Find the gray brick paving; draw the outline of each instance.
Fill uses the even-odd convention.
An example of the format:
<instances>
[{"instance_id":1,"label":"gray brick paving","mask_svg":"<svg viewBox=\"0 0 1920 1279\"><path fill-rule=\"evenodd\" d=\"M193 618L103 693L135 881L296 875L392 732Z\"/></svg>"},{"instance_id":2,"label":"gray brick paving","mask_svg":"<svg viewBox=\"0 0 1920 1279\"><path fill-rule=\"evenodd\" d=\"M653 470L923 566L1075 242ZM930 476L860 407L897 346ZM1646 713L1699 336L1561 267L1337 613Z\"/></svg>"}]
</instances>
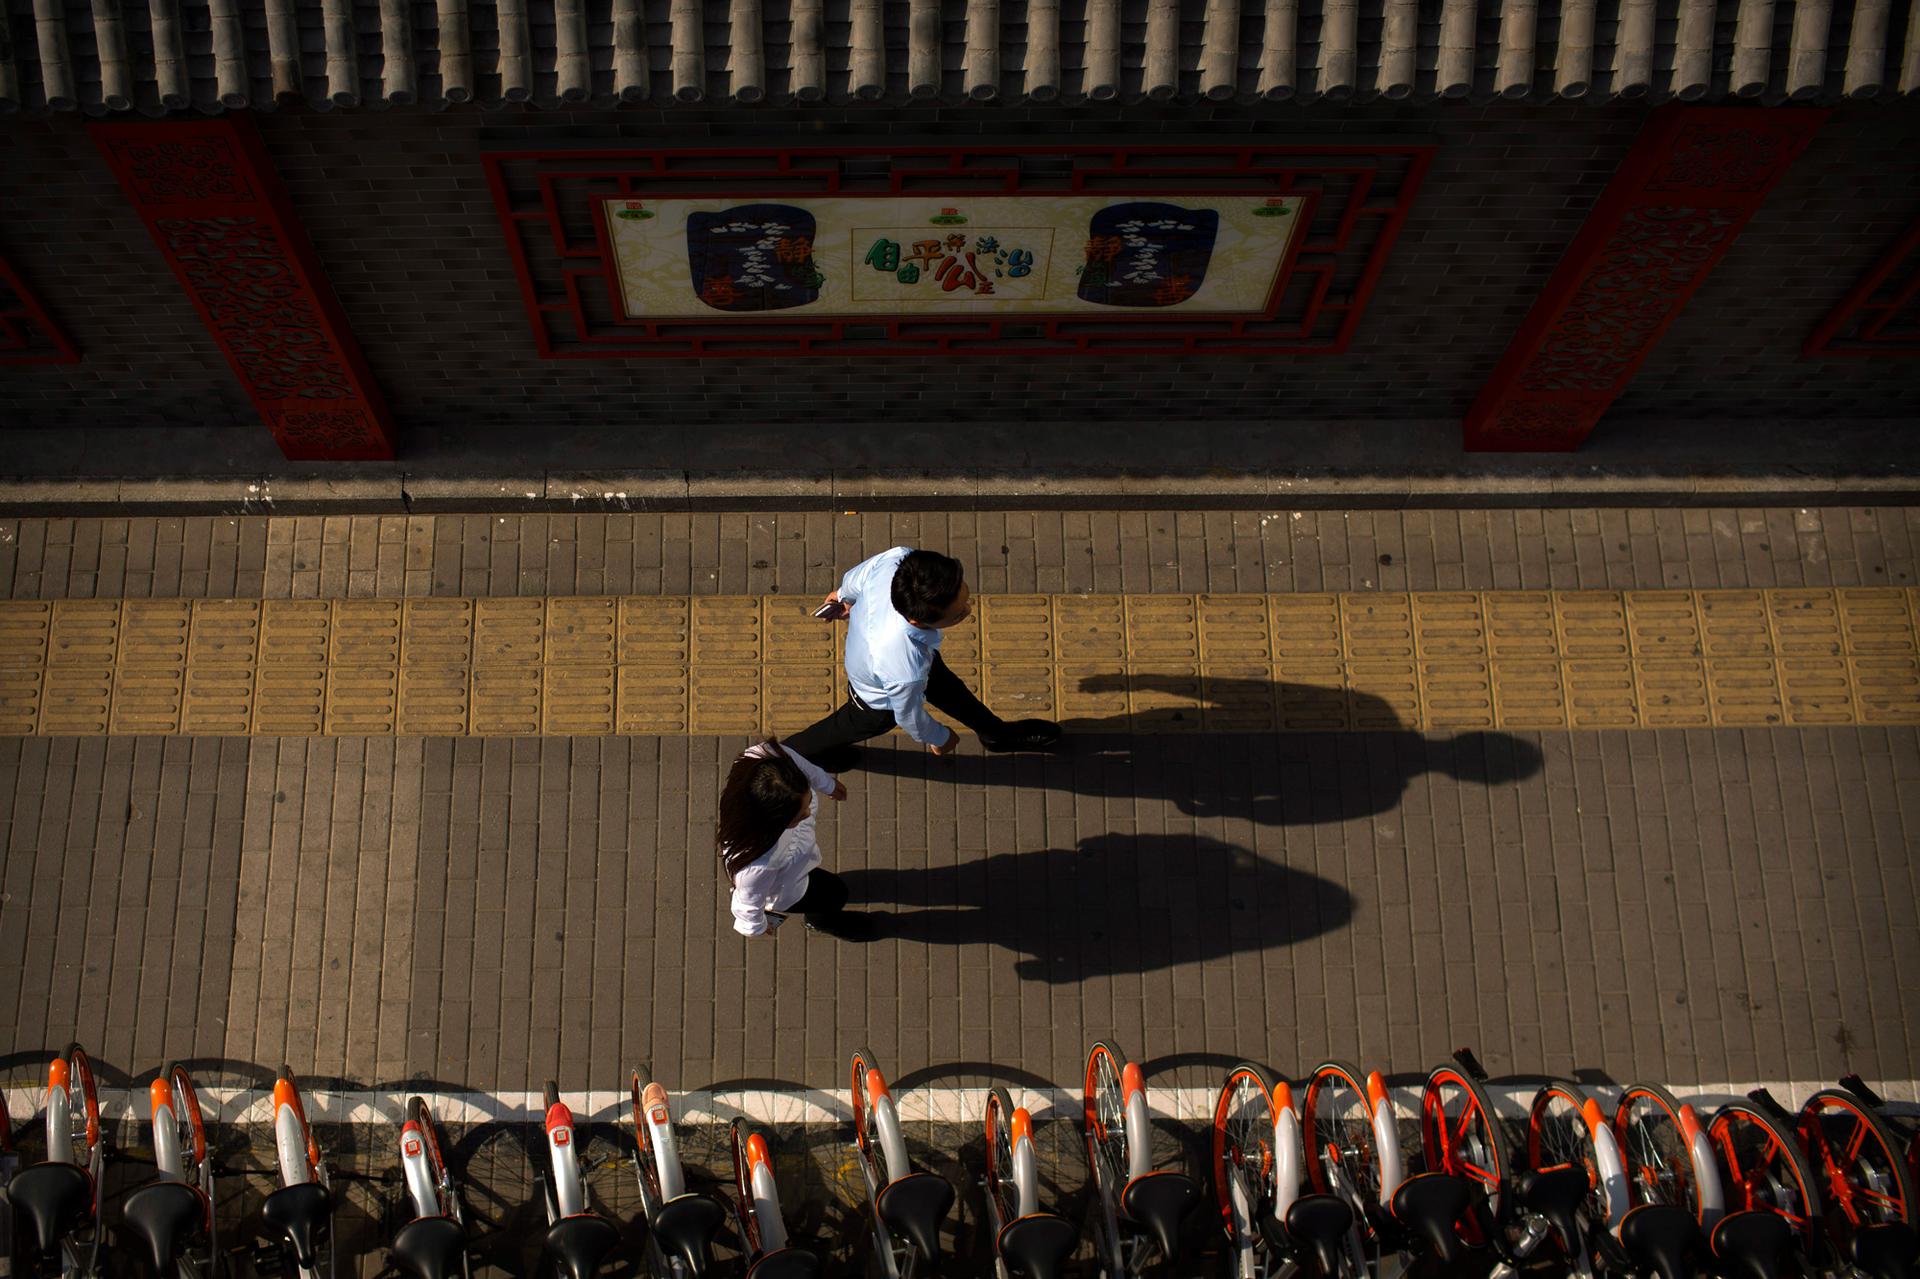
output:
<instances>
[{"instance_id":1,"label":"gray brick paving","mask_svg":"<svg viewBox=\"0 0 1920 1279\"><path fill-rule=\"evenodd\" d=\"M1309 511L660 514L0 519L0 597L338 597L343 596L825 593L847 564L901 542L944 548L967 562L977 589L989 592L1108 592L1686 588L1911 585L1920 580L1920 508Z\"/></svg>"},{"instance_id":2,"label":"gray brick paving","mask_svg":"<svg viewBox=\"0 0 1920 1279\"><path fill-rule=\"evenodd\" d=\"M647 1057L687 1087L758 1076L836 1088L847 1050L864 1041L900 1070L983 1059L1070 1085L1088 1040L1112 1033L1139 1052L1250 1056L1297 1074L1330 1052L1399 1071L1418 1071L1465 1042L1502 1067L1700 1082L1764 1078L1915 1077L1920 1052L1902 994L1920 980L1913 831L1920 828L1920 730L1418 736L1080 737L1063 757L927 756L882 748L823 822L823 847L860 896L888 913L890 939L859 949L792 931L752 944L729 933L709 833L717 782L744 739L342 740L0 739L7 852L0 930L0 1007L22 1052L79 1035L113 1066L143 1071L172 1056L217 1057L372 1082L422 1075L474 1087L534 1088L546 1075L605 1082Z\"/></svg>"},{"instance_id":3,"label":"gray brick paving","mask_svg":"<svg viewBox=\"0 0 1920 1279\"><path fill-rule=\"evenodd\" d=\"M1920 980L1913 832L1920 829L1920 731L1905 728L1444 736L1079 736L1062 757L935 759L882 747L824 826L830 861L888 916L890 939L861 950L790 932L751 946L729 933L710 838L717 785L741 739L0 739L0 1015L27 1056L78 1034L112 1067L147 1071L171 1056L211 1057L374 1083L422 1075L474 1087L526 1088L550 1074L598 1086L644 1055L686 1088L751 1076L835 1087L845 1051L864 1040L900 1072L987 1060L1070 1085L1088 1038L1115 1033L1139 1055L1253 1056L1295 1074L1330 1052L1409 1073L1470 1042L1496 1067L1691 1081L1920 1075L1902 994ZM1913 581L1920 510L1781 510L330 517L0 521L0 592L19 596L821 592L857 556L904 540L953 549L984 591L1166 591L1905 584Z\"/></svg>"}]
</instances>

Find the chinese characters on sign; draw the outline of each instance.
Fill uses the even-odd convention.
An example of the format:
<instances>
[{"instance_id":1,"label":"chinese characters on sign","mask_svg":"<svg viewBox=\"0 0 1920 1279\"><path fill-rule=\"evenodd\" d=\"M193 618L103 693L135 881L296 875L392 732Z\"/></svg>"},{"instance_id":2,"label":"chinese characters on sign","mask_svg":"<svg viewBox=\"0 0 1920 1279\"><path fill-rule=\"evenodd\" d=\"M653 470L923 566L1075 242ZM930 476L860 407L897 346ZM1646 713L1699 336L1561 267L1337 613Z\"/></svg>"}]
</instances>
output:
<instances>
[{"instance_id":1,"label":"chinese characters on sign","mask_svg":"<svg viewBox=\"0 0 1920 1279\"><path fill-rule=\"evenodd\" d=\"M1004 313L1041 315L1178 309L1193 314L1263 314L1270 304L1298 223L1296 199L1276 196L1218 195L1147 201L1096 195L1012 195L968 199L950 206L919 197L822 197L798 204L672 198L607 200L607 234L620 275L622 301L629 318L692 317L799 310L818 315Z\"/></svg>"},{"instance_id":2,"label":"chinese characters on sign","mask_svg":"<svg viewBox=\"0 0 1920 1279\"><path fill-rule=\"evenodd\" d=\"M905 254L899 241L882 237L872 240L862 264L893 276L902 285L913 285L927 279L938 283L942 293L965 289L977 296L995 294L995 279L1019 280L1031 274L1035 257L1031 249L1003 247L995 235L976 235L970 249L968 235L955 233L945 237L915 241Z\"/></svg>"}]
</instances>

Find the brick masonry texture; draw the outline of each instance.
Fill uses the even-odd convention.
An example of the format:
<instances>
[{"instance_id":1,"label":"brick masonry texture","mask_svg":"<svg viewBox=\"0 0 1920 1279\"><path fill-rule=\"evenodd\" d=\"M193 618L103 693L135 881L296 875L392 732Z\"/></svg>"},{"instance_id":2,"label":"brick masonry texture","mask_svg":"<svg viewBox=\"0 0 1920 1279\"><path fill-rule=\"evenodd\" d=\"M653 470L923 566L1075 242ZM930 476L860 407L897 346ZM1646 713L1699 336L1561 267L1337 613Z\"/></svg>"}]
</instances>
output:
<instances>
[{"instance_id":1,"label":"brick masonry texture","mask_svg":"<svg viewBox=\"0 0 1920 1279\"><path fill-rule=\"evenodd\" d=\"M768 422L1119 421L1117 449L1130 431L1159 432L1163 421L1432 421L1438 431L1465 410L1646 117L1635 107L1301 107L1254 108L864 109L334 115L291 112L258 117L266 142L399 423L527 432L530 451L571 433L628 433L638 445L713 425L742 431L741 468L778 467L766 448ZM1309 143L1426 142L1438 145L1436 161L1351 349L1346 355L1172 360L996 359L989 376L965 364L835 360L727 362L538 361L478 159L487 148L926 144L954 140L1039 141L1216 142L1241 137ZM1920 103L1841 107L1664 341L1610 418L1643 454L1744 418L1831 420L1911 417L1913 372L1903 361L1801 361L1798 344L1920 211ZM9 124L0 184L4 246L86 353L80 366L12 368L0 374L12 447L28 447L31 428L187 426L261 430L239 389L76 120ZM1319 425L1298 433L1302 466L1330 447Z\"/></svg>"},{"instance_id":2,"label":"brick masonry texture","mask_svg":"<svg viewBox=\"0 0 1920 1279\"><path fill-rule=\"evenodd\" d=\"M353 598L462 595L825 594L852 563L891 546L909 544L943 550L963 560L975 589L988 593L1387 591L1911 586L1919 582L1920 507L1330 512L1096 512L497 515L0 519L0 596L12 598Z\"/></svg>"},{"instance_id":3,"label":"brick masonry texture","mask_svg":"<svg viewBox=\"0 0 1920 1279\"><path fill-rule=\"evenodd\" d=\"M1693 1082L1915 1076L1920 1047L1902 992L1920 980L1912 843L1920 822L1920 732L1907 729L1430 737L1081 737L1060 757L949 757L879 747L821 823L829 863L886 916L892 939L852 948L792 928L755 944L731 934L709 832L720 779L745 739L0 741L6 896L0 916L0 1012L23 1054L79 1037L118 1070L209 1056L372 1082L418 1075L473 1088L537 1088L543 1077L614 1081L637 1059L686 1089L749 1076L836 1088L850 1049L863 1041L898 1070L984 1060L1070 1086L1089 1039L1114 1034L1135 1053L1259 1059L1297 1077L1328 1053L1411 1073L1470 1043L1497 1069Z\"/></svg>"},{"instance_id":4,"label":"brick masonry texture","mask_svg":"<svg viewBox=\"0 0 1920 1279\"><path fill-rule=\"evenodd\" d=\"M1114 1034L1142 1060L1197 1053L1196 1085L1241 1056L1298 1076L1327 1053L1410 1074L1471 1043L1494 1069L1695 1082L1916 1076L1920 1046L1900 993L1920 980L1912 850L1920 823L1920 730L1896 729L1471 734L1079 735L1061 756L983 756L971 741L949 760L879 744L822 821L828 861L887 916L892 937L860 951L792 930L752 946L730 934L710 839L716 792L744 737L488 739L0 739L0 1016L23 1056L78 1036L121 1071L204 1055L371 1083L424 1074L470 1088L535 1086L548 1075L604 1086L642 1057L680 1089L751 1076L836 1088L847 1051L863 1039L898 1073L985 1060L1071 1086L1089 1038ZM1912 575L1912 510L1291 515L697 516L8 522L0 525L0 580L14 595L824 591L838 566L895 541L943 542L968 557L984 590L1423 589L1431 587L1902 584Z\"/></svg>"}]
</instances>

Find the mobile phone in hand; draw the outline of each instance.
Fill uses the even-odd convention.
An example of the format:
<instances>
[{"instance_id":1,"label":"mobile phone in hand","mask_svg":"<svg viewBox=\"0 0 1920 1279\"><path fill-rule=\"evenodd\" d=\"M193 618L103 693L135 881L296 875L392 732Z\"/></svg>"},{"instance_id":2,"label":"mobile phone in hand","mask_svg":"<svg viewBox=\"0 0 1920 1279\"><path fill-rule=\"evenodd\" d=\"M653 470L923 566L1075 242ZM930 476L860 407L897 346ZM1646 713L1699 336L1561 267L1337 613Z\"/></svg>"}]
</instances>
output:
<instances>
[{"instance_id":1,"label":"mobile phone in hand","mask_svg":"<svg viewBox=\"0 0 1920 1279\"><path fill-rule=\"evenodd\" d=\"M813 618L825 620L835 620L842 615L843 605L838 601L828 601L813 613Z\"/></svg>"}]
</instances>

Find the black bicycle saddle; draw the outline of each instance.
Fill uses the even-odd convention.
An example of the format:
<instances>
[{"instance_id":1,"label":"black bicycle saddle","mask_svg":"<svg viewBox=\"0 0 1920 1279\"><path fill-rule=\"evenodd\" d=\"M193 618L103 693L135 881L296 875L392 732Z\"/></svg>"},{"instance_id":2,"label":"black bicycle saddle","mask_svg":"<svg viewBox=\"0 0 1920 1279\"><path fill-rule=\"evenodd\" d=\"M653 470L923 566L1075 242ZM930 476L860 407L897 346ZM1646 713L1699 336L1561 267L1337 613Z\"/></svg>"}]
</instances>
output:
<instances>
[{"instance_id":1,"label":"black bicycle saddle","mask_svg":"<svg viewBox=\"0 0 1920 1279\"><path fill-rule=\"evenodd\" d=\"M725 1211L719 1203L703 1195L689 1193L680 1195L662 1205L653 1226L654 1237L664 1250L681 1258L692 1276L704 1276L710 1271L712 1264L710 1244L725 1217Z\"/></svg>"},{"instance_id":2,"label":"black bicycle saddle","mask_svg":"<svg viewBox=\"0 0 1920 1279\"><path fill-rule=\"evenodd\" d=\"M1622 1220L1618 1235L1621 1245L1635 1265L1642 1271L1651 1271L1662 1279L1690 1279L1695 1272L1694 1259L1699 1253L1700 1231L1692 1212L1673 1205L1643 1204L1630 1209Z\"/></svg>"},{"instance_id":3,"label":"black bicycle saddle","mask_svg":"<svg viewBox=\"0 0 1920 1279\"><path fill-rule=\"evenodd\" d=\"M123 1210L124 1221L146 1245L156 1274L163 1276L171 1274L179 1247L205 1222L206 1206L201 1191L180 1181L160 1180L141 1187L127 1197Z\"/></svg>"},{"instance_id":4,"label":"black bicycle saddle","mask_svg":"<svg viewBox=\"0 0 1920 1279\"><path fill-rule=\"evenodd\" d=\"M764 1256L750 1267L744 1279L817 1279L821 1272L821 1263L813 1253L802 1249L784 1248Z\"/></svg>"},{"instance_id":5,"label":"black bicycle saddle","mask_svg":"<svg viewBox=\"0 0 1920 1279\"><path fill-rule=\"evenodd\" d=\"M1793 1243L1793 1228L1783 1216L1770 1210L1754 1210L1733 1213L1716 1224L1710 1236L1711 1250L1725 1279L1779 1279L1790 1272L1789 1259Z\"/></svg>"},{"instance_id":6,"label":"black bicycle saddle","mask_svg":"<svg viewBox=\"0 0 1920 1279\"><path fill-rule=\"evenodd\" d=\"M420 1279L446 1279L461 1272L460 1259L465 1243L464 1231L458 1222L444 1215L417 1218L405 1224L395 1236L391 1251L403 1269Z\"/></svg>"},{"instance_id":7,"label":"black bicycle saddle","mask_svg":"<svg viewBox=\"0 0 1920 1279\"><path fill-rule=\"evenodd\" d=\"M1347 1202L1332 1195L1314 1194L1299 1198L1289 1207L1283 1224L1296 1250L1322 1279L1338 1274L1355 1221L1354 1212Z\"/></svg>"},{"instance_id":8,"label":"black bicycle saddle","mask_svg":"<svg viewBox=\"0 0 1920 1279\"><path fill-rule=\"evenodd\" d=\"M1059 1216L1046 1213L1034 1213L1007 1223L999 1233L997 1244L999 1254L1013 1271L1030 1279L1059 1279L1064 1264L1073 1251L1078 1239L1078 1230L1072 1223Z\"/></svg>"},{"instance_id":9,"label":"black bicycle saddle","mask_svg":"<svg viewBox=\"0 0 1920 1279\"><path fill-rule=\"evenodd\" d=\"M17 1222L24 1222L29 1229L21 1231L35 1246L40 1257L51 1258L58 1252L60 1240L84 1221L91 1207L93 1187L90 1175L77 1165L63 1162L49 1162L31 1166L15 1174L6 1188Z\"/></svg>"},{"instance_id":10,"label":"black bicycle saddle","mask_svg":"<svg viewBox=\"0 0 1920 1279\"><path fill-rule=\"evenodd\" d=\"M1396 1220L1443 1264L1452 1265L1465 1256L1467 1251L1456 1230L1456 1223L1467 1210L1474 1191L1463 1178L1444 1173L1430 1172L1416 1175L1402 1182L1391 1197L1389 1208Z\"/></svg>"},{"instance_id":11,"label":"black bicycle saddle","mask_svg":"<svg viewBox=\"0 0 1920 1279\"><path fill-rule=\"evenodd\" d=\"M876 1206L881 1220L892 1230L906 1237L930 1264L939 1258L939 1229L956 1198L953 1188L943 1177L927 1172L914 1172L894 1180L880 1190Z\"/></svg>"},{"instance_id":12,"label":"black bicycle saddle","mask_svg":"<svg viewBox=\"0 0 1920 1279\"><path fill-rule=\"evenodd\" d=\"M268 1195L261 1208L262 1219L276 1229L292 1249L299 1266L310 1269L315 1266L318 1248L326 1238L332 1206L331 1194L325 1186L317 1182L307 1182L279 1188Z\"/></svg>"},{"instance_id":13,"label":"black bicycle saddle","mask_svg":"<svg viewBox=\"0 0 1920 1279\"><path fill-rule=\"evenodd\" d=\"M561 1219L549 1228L543 1246L544 1256L555 1272L567 1279L593 1279L607 1256L619 1243L621 1233L612 1223L603 1218L589 1214L580 1214Z\"/></svg>"},{"instance_id":14,"label":"black bicycle saddle","mask_svg":"<svg viewBox=\"0 0 1920 1279\"><path fill-rule=\"evenodd\" d=\"M1848 1253L1853 1263L1875 1279L1912 1279L1915 1272L1916 1254L1920 1252L1920 1233L1907 1223L1889 1222L1860 1227L1849 1242Z\"/></svg>"},{"instance_id":15,"label":"black bicycle saddle","mask_svg":"<svg viewBox=\"0 0 1920 1279\"><path fill-rule=\"evenodd\" d=\"M1124 1186L1121 1196L1121 1207L1128 1217L1144 1226L1158 1242L1165 1257L1171 1259L1177 1254L1183 1219L1201 1193L1193 1180L1178 1172L1158 1171L1134 1178Z\"/></svg>"},{"instance_id":16,"label":"black bicycle saddle","mask_svg":"<svg viewBox=\"0 0 1920 1279\"><path fill-rule=\"evenodd\" d=\"M1521 1208L1542 1218L1560 1235L1563 1249L1570 1256L1578 1249L1581 1238L1578 1210L1591 1189L1591 1180L1586 1168L1574 1165L1561 1165L1543 1170L1520 1172L1514 1180L1514 1195Z\"/></svg>"}]
</instances>

